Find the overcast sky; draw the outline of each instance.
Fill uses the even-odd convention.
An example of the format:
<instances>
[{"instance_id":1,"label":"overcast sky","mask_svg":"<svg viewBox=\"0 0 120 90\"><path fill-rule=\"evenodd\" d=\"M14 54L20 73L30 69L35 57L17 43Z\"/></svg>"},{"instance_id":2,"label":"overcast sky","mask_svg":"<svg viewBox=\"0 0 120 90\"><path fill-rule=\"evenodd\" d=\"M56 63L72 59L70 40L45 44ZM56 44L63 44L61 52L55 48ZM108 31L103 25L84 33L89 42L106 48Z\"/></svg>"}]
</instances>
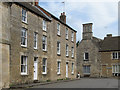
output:
<instances>
[{"instance_id":1,"label":"overcast sky","mask_svg":"<svg viewBox=\"0 0 120 90\"><path fill-rule=\"evenodd\" d=\"M39 5L51 13L55 16L59 18L60 14L64 11L65 11L67 18L67 24L71 26L71 27L77 31L77 41L82 39L82 24L89 23L93 23L93 35L99 38L103 39L106 35L107 34L113 34L113 36L119 35L118 34L118 0L103 0L105 1L99 0L67 0L39 0ZM61 3L64 1L66 3Z\"/></svg>"}]
</instances>

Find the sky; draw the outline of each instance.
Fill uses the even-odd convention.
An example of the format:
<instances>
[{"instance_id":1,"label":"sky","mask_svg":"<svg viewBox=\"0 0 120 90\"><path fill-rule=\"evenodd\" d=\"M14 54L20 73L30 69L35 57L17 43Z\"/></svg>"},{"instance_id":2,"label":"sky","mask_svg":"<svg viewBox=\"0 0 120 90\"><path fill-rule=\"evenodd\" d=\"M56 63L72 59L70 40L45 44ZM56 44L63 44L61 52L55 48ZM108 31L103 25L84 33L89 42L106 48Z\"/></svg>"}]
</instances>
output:
<instances>
[{"instance_id":1,"label":"sky","mask_svg":"<svg viewBox=\"0 0 120 90\"><path fill-rule=\"evenodd\" d=\"M77 31L76 40L77 41L82 39L82 33L83 29L82 24L89 23L93 23L93 36L103 39L106 35L107 34L113 34L113 36L117 36L118 34L118 0L39 0L39 5L51 13L58 18L62 12L65 12L66 16L67 24ZM66 3L61 3L64 2Z\"/></svg>"}]
</instances>

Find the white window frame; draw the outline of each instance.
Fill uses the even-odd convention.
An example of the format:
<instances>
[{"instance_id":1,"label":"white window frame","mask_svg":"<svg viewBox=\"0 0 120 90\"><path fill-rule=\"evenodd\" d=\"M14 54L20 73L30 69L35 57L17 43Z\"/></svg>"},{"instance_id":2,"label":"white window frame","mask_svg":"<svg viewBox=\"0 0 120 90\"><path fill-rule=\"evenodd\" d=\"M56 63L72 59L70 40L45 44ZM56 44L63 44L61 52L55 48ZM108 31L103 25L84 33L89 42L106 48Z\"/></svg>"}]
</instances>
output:
<instances>
[{"instance_id":1,"label":"white window frame","mask_svg":"<svg viewBox=\"0 0 120 90\"><path fill-rule=\"evenodd\" d=\"M47 74L47 58L43 58L42 63L42 74ZM45 60L45 65L43 65L43 60ZM43 72L43 67L45 67L45 72Z\"/></svg>"},{"instance_id":2,"label":"white window frame","mask_svg":"<svg viewBox=\"0 0 120 90\"><path fill-rule=\"evenodd\" d=\"M25 71L27 72L22 72L22 70L19 71L21 71L21 75L27 75L28 73L28 69L27 60L27 56L23 55L21 55L21 68L20 68L21 70L23 65L25 68ZM22 56L24 61L25 59L25 65L23 60L23 64L22 63Z\"/></svg>"},{"instance_id":3,"label":"white window frame","mask_svg":"<svg viewBox=\"0 0 120 90\"><path fill-rule=\"evenodd\" d=\"M71 56L73 59L74 55L74 47L72 47L71 50L71 54L72 54Z\"/></svg>"},{"instance_id":4,"label":"white window frame","mask_svg":"<svg viewBox=\"0 0 120 90\"><path fill-rule=\"evenodd\" d=\"M46 20L43 19L43 30L46 31L47 31L47 24Z\"/></svg>"},{"instance_id":5,"label":"white window frame","mask_svg":"<svg viewBox=\"0 0 120 90\"><path fill-rule=\"evenodd\" d=\"M68 41L68 28L66 28L66 38Z\"/></svg>"},{"instance_id":6,"label":"white window frame","mask_svg":"<svg viewBox=\"0 0 120 90\"><path fill-rule=\"evenodd\" d=\"M60 41L57 41L57 54L60 55ZM58 46L59 43L59 48Z\"/></svg>"},{"instance_id":7,"label":"white window frame","mask_svg":"<svg viewBox=\"0 0 120 90\"><path fill-rule=\"evenodd\" d=\"M84 61L88 61L89 59L89 53L88 52L85 52L84 55ZM86 53L88 54L88 59L86 59Z\"/></svg>"},{"instance_id":8,"label":"white window frame","mask_svg":"<svg viewBox=\"0 0 120 90\"><path fill-rule=\"evenodd\" d=\"M22 8L22 18L22 22L27 23L27 11L26 10ZM24 17L25 19L24 21L23 19ZM26 14L23 13L24 11L25 13Z\"/></svg>"},{"instance_id":9,"label":"white window frame","mask_svg":"<svg viewBox=\"0 0 120 90\"><path fill-rule=\"evenodd\" d=\"M66 46L66 56L69 56L69 47L67 43Z\"/></svg>"},{"instance_id":10,"label":"white window frame","mask_svg":"<svg viewBox=\"0 0 120 90\"><path fill-rule=\"evenodd\" d=\"M61 61L57 61L57 74L60 74L61 73L60 70Z\"/></svg>"},{"instance_id":11,"label":"white window frame","mask_svg":"<svg viewBox=\"0 0 120 90\"><path fill-rule=\"evenodd\" d=\"M43 35L42 40L42 49L43 51L47 51L47 36ZM45 45L45 49L43 49L43 44L46 44ZM44 39L44 43L43 42Z\"/></svg>"},{"instance_id":12,"label":"white window frame","mask_svg":"<svg viewBox=\"0 0 120 90\"><path fill-rule=\"evenodd\" d=\"M61 24L57 23L57 35L61 36L60 35L60 25Z\"/></svg>"},{"instance_id":13,"label":"white window frame","mask_svg":"<svg viewBox=\"0 0 120 90\"><path fill-rule=\"evenodd\" d=\"M112 65L112 73L120 73L120 65L119 64L117 65Z\"/></svg>"},{"instance_id":14,"label":"white window frame","mask_svg":"<svg viewBox=\"0 0 120 90\"><path fill-rule=\"evenodd\" d=\"M72 74L74 74L74 63L72 63Z\"/></svg>"},{"instance_id":15,"label":"white window frame","mask_svg":"<svg viewBox=\"0 0 120 90\"><path fill-rule=\"evenodd\" d=\"M119 57L119 56L118 52L113 52L112 55L112 59L118 59ZM114 54L114 55L113 56L113 54Z\"/></svg>"},{"instance_id":16,"label":"white window frame","mask_svg":"<svg viewBox=\"0 0 120 90\"><path fill-rule=\"evenodd\" d=\"M38 33L36 32L34 32L34 49L37 49L38 47Z\"/></svg>"},{"instance_id":17,"label":"white window frame","mask_svg":"<svg viewBox=\"0 0 120 90\"><path fill-rule=\"evenodd\" d=\"M27 29L23 28L22 27L21 34L21 46L23 47L27 47ZM22 42L22 38L26 39L25 40L25 45L22 44L23 40ZM23 33L25 33L25 36L22 36Z\"/></svg>"},{"instance_id":18,"label":"white window frame","mask_svg":"<svg viewBox=\"0 0 120 90\"><path fill-rule=\"evenodd\" d=\"M74 41L74 32L72 30L71 37L71 41Z\"/></svg>"}]
</instances>

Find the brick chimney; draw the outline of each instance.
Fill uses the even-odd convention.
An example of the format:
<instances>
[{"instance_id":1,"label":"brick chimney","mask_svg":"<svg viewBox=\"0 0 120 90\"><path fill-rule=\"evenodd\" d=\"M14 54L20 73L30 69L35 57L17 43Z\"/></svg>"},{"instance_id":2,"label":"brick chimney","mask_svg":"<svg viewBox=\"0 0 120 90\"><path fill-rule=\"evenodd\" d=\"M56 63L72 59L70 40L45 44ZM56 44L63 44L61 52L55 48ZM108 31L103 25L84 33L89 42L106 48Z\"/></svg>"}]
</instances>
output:
<instances>
[{"instance_id":1,"label":"brick chimney","mask_svg":"<svg viewBox=\"0 0 120 90\"><path fill-rule=\"evenodd\" d=\"M35 6L39 6L38 5L39 0L35 0Z\"/></svg>"},{"instance_id":2,"label":"brick chimney","mask_svg":"<svg viewBox=\"0 0 120 90\"><path fill-rule=\"evenodd\" d=\"M92 39L93 35L92 28L93 23L85 23L87 24L83 24L83 39L88 40L88 39Z\"/></svg>"},{"instance_id":3,"label":"brick chimney","mask_svg":"<svg viewBox=\"0 0 120 90\"><path fill-rule=\"evenodd\" d=\"M66 16L64 11L62 14L61 12L60 20L66 24Z\"/></svg>"}]
</instances>

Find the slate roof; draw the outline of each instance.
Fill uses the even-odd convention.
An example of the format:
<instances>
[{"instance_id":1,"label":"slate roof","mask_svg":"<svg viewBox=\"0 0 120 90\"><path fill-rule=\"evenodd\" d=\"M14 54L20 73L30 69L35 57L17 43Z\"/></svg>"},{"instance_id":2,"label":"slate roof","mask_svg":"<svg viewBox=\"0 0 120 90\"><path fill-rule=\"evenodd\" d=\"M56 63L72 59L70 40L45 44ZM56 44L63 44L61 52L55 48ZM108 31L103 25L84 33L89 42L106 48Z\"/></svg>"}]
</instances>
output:
<instances>
[{"instance_id":1,"label":"slate roof","mask_svg":"<svg viewBox=\"0 0 120 90\"><path fill-rule=\"evenodd\" d=\"M47 11L41 7L39 6L33 6L27 2L13 2L15 3L26 8L32 12L50 21L51 21L51 17L52 17L58 21L66 26L76 32L78 31L75 30L71 27L65 23L63 22L52 14Z\"/></svg>"},{"instance_id":2,"label":"slate roof","mask_svg":"<svg viewBox=\"0 0 120 90\"><path fill-rule=\"evenodd\" d=\"M67 24L62 21L58 18L49 12L47 11L43 8L37 5L37 7L38 7L46 14L51 17L55 19L67 27L71 29L76 32L78 31L75 30Z\"/></svg>"},{"instance_id":3,"label":"slate roof","mask_svg":"<svg viewBox=\"0 0 120 90\"><path fill-rule=\"evenodd\" d=\"M115 36L117 37L105 37L103 41L101 41L101 43L100 48L101 46L100 52L104 52L107 51L105 52L110 51L120 51L120 36Z\"/></svg>"},{"instance_id":4,"label":"slate roof","mask_svg":"<svg viewBox=\"0 0 120 90\"><path fill-rule=\"evenodd\" d=\"M94 37L93 36L92 41L100 50L100 44L102 40L103 39L96 38L98 37Z\"/></svg>"},{"instance_id":5,"label":"slate roof","mask_svg":"<svg viewBox=\"0 0 120 90\"><path fill-rule=\"evenodd\" d=\"M23 7L36 14L39 16L40 16L50 21L51 21L50 17L49 17L43 12L38 8L34 6L33 6L27 2L13 2Z\"/></svg>"}]
</instances>

